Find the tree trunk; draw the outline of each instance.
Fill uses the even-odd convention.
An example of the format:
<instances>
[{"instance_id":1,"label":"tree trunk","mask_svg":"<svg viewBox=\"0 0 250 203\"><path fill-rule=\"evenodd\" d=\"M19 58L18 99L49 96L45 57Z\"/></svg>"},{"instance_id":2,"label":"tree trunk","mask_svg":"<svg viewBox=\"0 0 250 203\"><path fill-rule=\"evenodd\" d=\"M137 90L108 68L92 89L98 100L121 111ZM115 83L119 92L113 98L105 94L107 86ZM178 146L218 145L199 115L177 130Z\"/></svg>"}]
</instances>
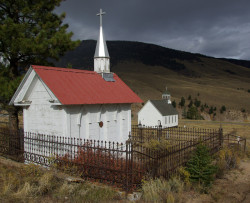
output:
<instances>
[{"instance_id":1,"label":"tree trunk","mask_svg":"<svg viewBox=\"0 0 250 203\"><path fill-rule=\"evenodd\" d=\"M8 110L9 116L9 125L10 131L18 131L19 127L19 123L18 114L19 108L14 106L9 106ZM12 77L15 78L19 75L18 70L18 64L17 60L14 60L10 61L10 70L12 73Z\"/></svg>"},{"instance_id":2,"label":"tree trunk","mask_svg":"<svg viewBox=\"0 0 250 203\"><path fill-rule=\"evenodd\" d=\"M9 127L10 131L18 131L19 127L18 111L19 111L18 107L14 107L14 106L8 109L10 110L8 111L9 115Z\"/></svg>"}]
</instances>

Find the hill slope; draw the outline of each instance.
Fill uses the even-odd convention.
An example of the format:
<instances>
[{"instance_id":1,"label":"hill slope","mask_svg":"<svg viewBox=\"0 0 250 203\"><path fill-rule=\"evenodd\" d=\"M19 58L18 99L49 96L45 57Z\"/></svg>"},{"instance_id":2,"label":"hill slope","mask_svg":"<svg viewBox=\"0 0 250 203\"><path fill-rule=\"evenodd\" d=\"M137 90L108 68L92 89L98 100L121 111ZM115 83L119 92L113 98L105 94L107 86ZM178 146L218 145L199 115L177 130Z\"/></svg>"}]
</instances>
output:
<instances>
[{"instance_id":1,"label":"hill slope","mask_svg":"<svg viewBox=\"0 0 250 203\"><path fill-rule=\"evenodd\" d=\"M203 104L206 103L217 107L218 110L223 104L229 109L238 111L242 109L250 111L250 81L250 62L246 61L227 59L218 59L197 54L174 50L151 44L136 42L114 41L108 41L107 44L111 59L111 71L116 73L145 101L152 99L161 99L161 93L167 86L173 96L172 100L179 102L183 95L186 99L190 94L193 98L197 97ZM56 63L56 66L65 67L69 64L76 68L93 70L93 59L96 42L93 40L83 41L75 50L69 52ZM231 117L237 117L236 113L233 110ZM138 111L139 107L134 111Z\"/></svg>"}]
</instances>

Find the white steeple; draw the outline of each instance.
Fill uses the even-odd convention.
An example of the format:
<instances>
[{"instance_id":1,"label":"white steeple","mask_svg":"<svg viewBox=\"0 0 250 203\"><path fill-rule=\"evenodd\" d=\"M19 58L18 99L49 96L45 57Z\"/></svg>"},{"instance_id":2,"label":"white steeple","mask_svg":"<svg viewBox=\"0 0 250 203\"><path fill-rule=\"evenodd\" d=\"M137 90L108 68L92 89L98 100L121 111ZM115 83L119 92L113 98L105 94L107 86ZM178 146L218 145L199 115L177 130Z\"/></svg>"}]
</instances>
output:
<instances>
[{"instance_id":1,"label":"white steeple","mask_svg":"<svg viewBox=\"0 0 250 203\"><path fill-rule=\"evenodd\" d=\"M171 95L169 91L168 92L167 87L166 85L166 90L164 91L162 95L162 99L167 100L167 103L170 104L171 104Z\"/></svg>"},{"instance_id":2,"label":"white steeple","mask_svg":"<svg viewBox=\"0 0 250 203\"><path fill-rule=\"evenodd\" d=\"M102 23L102 15L106 14L105 13L104 11L103 13L101 8L99 13L96 15L100 16L100 29L99 38L98 38L95 52L94 59L94 71L96 71L98 73L110 73L110 59L106 43L103 32Z\"/></svg>"}]
</instances>

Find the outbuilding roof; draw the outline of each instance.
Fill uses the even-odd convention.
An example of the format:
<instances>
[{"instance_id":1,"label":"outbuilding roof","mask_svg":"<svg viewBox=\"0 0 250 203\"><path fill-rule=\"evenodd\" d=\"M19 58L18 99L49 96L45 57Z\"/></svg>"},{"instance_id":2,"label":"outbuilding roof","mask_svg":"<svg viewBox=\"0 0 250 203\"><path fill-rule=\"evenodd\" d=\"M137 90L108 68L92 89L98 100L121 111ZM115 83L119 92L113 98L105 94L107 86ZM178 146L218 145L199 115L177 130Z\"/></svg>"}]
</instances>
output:
<instances>
[{"instance_id":1,"label":"outbuilding roof","mask_svg":"<svg viewBox=\"0 0 250 203\"><path fill-rule=\"evenodd\" d=\"M103 104L126 103L139 103L144 102L114 73L113 75L115 82L109 82L104 80L101 75L93 71L82 70L76 69L72 69L53 67L42 66L32 65L31 68L36 72L39 77L53 93L60 102L61 104L66 105L89 104Z\"/></svg>"},{"instance_id":2,"label":"outbuilding roof","mask_svg":"<svg viewBox=\"0 0 250 203\"><path fill-rule=\"evenodd\" d=\"M163 115L161 116L177 115L178 113L176 109L174 108L172 104L168 104L167 100L150 100L150 101L158 111Z\"/></svg>"}]
</instances>

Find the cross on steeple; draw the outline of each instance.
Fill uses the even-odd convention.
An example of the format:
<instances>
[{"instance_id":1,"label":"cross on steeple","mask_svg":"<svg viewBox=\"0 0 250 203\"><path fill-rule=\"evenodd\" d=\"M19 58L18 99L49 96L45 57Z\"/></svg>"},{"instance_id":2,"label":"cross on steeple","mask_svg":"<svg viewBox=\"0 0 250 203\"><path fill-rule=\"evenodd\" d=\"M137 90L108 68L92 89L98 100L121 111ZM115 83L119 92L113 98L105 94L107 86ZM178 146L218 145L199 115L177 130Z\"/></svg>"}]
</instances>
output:
<instances>
[{"instance_id":1,"label":"cross on steeple","mask_svg":"<svg viewBox=\"0 0 250 203\"><path fill-rule=\"evenodd\" d=\"M100 26L102 26L102 15L106 14L106 12L102 12L102 9L100 9L100 13L97 14L97 16L100 16Z\"/></svg>"}]
</instances>

